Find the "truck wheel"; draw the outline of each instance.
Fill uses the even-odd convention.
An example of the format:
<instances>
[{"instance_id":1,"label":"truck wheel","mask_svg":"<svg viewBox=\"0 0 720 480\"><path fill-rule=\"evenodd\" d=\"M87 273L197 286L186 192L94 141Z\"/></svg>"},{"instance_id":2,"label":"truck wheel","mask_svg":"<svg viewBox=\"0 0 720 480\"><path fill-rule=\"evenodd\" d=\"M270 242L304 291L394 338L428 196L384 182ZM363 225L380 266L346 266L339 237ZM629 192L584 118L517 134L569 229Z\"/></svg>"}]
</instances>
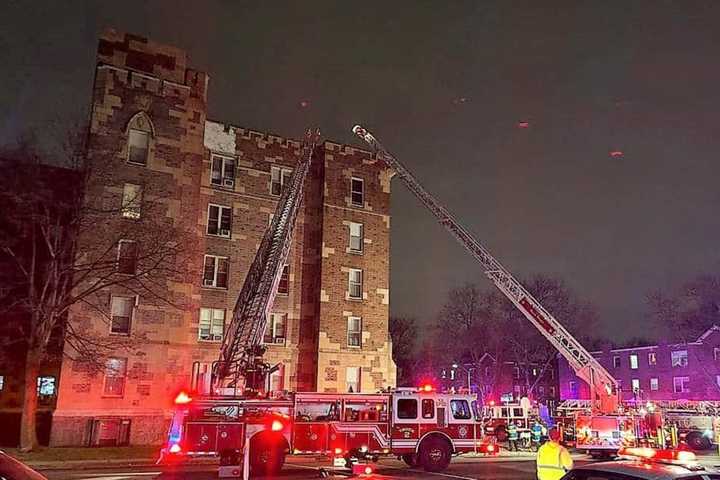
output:
<instances>
[{"instance_id":1,"label":"truck wheel","mask_svg":"<svg viewBox=\"0 0 720 480\"><path fill-rule=\"evenodd\" d=\"M285 450L282 444L269 438L260 437L252 440L250 447L250 466L254 475L258 476L272 476L278 474L285 462Z\"/></svg>"},{"instance_id":2,"label":"truck wheel","mask_svg":"<svg viewBox=\"0 0 720 480\"><path fill-rule=\"evenodd\" d=\"M501 426L496 428L495 433L496 438L498 442L503 442L507 441L508 437L507 430L503 427Z\"/></svg>"},{"instance_id":3,"label":"truck wheel","mask_svg":"<svg viewBox=\"0 0 720 480\"><path fill-rule=\"evenodd\" d=\"M417 454L402 454L401 458L408 466L413 467L417 466L418 462L418 459Z\"/></svg>"},{"instance_id":4,"label":"truck wheel","mask_svg":"<svg viewBox=\"0 0 720 480\"><path fill-rule=\"evenodd\" d=\"M707 438L700 432L695 431L688 433L686 437L686 441L689 447L694 450L706 450L710 449L712 445L709 439Z\"/></svg>"},{"instance_id":5,"label":"truck wheel","mask_svg":"<svg viewBox=\"0 0 720 480\"><path fill-rule=\"evenodd\" d=\"M451 447L447 440L436 437L430 437L422 442L419 451L419 462L427 472L437 472L445 470L449 464L451 459Z\"/></svg>"}]
</instances>

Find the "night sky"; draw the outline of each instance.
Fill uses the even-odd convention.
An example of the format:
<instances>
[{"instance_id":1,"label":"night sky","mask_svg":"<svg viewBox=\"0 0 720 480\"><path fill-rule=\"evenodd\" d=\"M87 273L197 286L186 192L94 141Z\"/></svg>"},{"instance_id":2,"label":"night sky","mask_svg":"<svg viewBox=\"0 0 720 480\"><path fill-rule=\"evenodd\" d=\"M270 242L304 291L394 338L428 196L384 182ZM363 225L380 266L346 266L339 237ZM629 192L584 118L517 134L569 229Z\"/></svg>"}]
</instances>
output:
<instances>
[{"instance_id":1,"label":"night sky","mask_svg":"<svg viewBox=\"0 0 720 480\"><path fill-rule=\"evenodd\" d=\"M518 276L541 273L560 276L582 297L599 306L604 333L620 339L649 332L644 296L652 289L672 287L701 272L720 272L720 187L720 2L666 1L432 1L392 2L92 1L20 2L9 0L0 15L0 142L12 141L20 132L78 120L88 108L98 32L106 25L187 49L193 67L210 72L209 112L212 119L297 138L308 125L319 125L327 139L360 145L349 131L354 123L363 123ZM448 289L471 280L489 288L480 268L396 179L392 202L391 313L429 320L437 313ZM612 158L611 151L623 151L622 158Z\"/></svg>"}]
</instances>

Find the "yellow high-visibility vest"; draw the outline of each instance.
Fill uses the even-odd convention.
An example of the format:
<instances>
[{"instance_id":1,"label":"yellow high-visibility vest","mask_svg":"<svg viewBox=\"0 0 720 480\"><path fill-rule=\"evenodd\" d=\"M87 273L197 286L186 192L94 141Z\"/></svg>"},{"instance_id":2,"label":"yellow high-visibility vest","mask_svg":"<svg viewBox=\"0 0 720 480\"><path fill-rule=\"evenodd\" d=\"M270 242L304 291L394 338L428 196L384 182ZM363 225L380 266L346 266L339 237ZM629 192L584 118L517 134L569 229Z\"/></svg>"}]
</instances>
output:
<instances>
[{"instance_id":1,"label":"yellow high-visibility vest","mask_svg":"<svg viewBox=\"0 0 720 480\"><path fill-rule=\"evenodd\" d=\"M539 448L537 455L536 463L537 467L537 475L539 480L559 480L567 471L571 469L573 465L573 461L567 449L555 442L548 441Z\"/></svg>"}]
</instances>

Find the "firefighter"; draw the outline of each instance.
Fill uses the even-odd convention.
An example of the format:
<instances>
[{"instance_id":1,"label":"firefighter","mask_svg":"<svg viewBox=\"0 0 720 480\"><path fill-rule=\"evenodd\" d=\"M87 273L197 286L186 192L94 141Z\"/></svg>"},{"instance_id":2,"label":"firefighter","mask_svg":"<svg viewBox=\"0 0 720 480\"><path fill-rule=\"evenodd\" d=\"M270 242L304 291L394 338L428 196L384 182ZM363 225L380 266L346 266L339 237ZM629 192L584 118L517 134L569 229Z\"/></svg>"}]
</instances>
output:
<instances>
[{"instance_id":1,"label":"firefighter","mask_svg":"<svg viewBox=\"0 0 720 480\"><path fill-rule=\"evenodd\" d=\"M573 461L567 449L558 443L560 438L560 433L556 428L552 428L549 432L549 440L540 447L538 451L536 460L538 480L558 480L566 474L573 466Z\"/></svg>"},{"instance_id":2,"label":"firefighter","mask_svg":"<svg viewBox=\"0 0 720 480\"><path fill-rule=\"evenodd\" d=\"M508 425L507 434L508 432L508 451L518 451L518 440L519 436L517 427L515 423L511 421Z\"/></svg>"},{"instance_id":3,"label":"firefighter","mask_svg":"<svg viewBox=\"0 0 720 480\"><path fill-rule=\"evenodd\" d=\"M543 426L536 420L533 424L531 428L531 436L532 442L536 445L540 445L543 435Z\"/></svg>"}]
</instances>

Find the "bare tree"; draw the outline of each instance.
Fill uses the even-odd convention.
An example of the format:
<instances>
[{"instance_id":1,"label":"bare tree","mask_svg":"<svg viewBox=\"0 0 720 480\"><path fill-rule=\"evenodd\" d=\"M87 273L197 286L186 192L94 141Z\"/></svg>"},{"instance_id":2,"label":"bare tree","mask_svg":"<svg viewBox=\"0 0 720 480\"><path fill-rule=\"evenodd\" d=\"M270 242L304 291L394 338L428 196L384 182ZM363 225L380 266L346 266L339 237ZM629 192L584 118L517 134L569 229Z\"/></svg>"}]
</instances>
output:
<instances>
[{"instance_id":1,"label":"bare tree","mask_svg":"<svg viewBox=\"0 0 720 480\"><path fill-rule=\"evenodd\" d=\"M389 322L389 331L392 341L393 357L398 369L398 384L403 385L412 383L413 375L416 369L415 360L415 352L418 335L417 321L413 318L405 317L390 317Z\"/></svg>"},{"instance_id":2,"label":"bare tree","mask_svg":"<svg viewBox=\"0 0 720 480\"><path fill-rule=\"evenodd\" d=\"M139 335L109 336L109 328L99 332L90 322L66 321L70 308L79 305L104 319L109 327L113 321L109 292L120 292L140 296L144 301L184 308L166 295L168 283L187 275L184 266L189 250L188 232L173 223L167 216L160 192L153 192L152 183L140 185L133 196L128 196L122 185L113 185L110 173L111 157L97 158L91 162L84 157L84 144L73 141L68 144L65 160L72 170L49 167L42 163L47 158L32 144L24 143L2 154L4 174L0 180L0 202L5 210L0 226L0 261L12 269L4 278L7 307L26 314L21 326L25 343L25 360L24 391L20 445L23 450L32 450L36 445L37 379L41 364L46 358L53 331L63 335L65 346L63 353L82 365L92 375L105 368L106 355L118 349L132 350L144 340Z\"/></svg>"}]
</instances>

